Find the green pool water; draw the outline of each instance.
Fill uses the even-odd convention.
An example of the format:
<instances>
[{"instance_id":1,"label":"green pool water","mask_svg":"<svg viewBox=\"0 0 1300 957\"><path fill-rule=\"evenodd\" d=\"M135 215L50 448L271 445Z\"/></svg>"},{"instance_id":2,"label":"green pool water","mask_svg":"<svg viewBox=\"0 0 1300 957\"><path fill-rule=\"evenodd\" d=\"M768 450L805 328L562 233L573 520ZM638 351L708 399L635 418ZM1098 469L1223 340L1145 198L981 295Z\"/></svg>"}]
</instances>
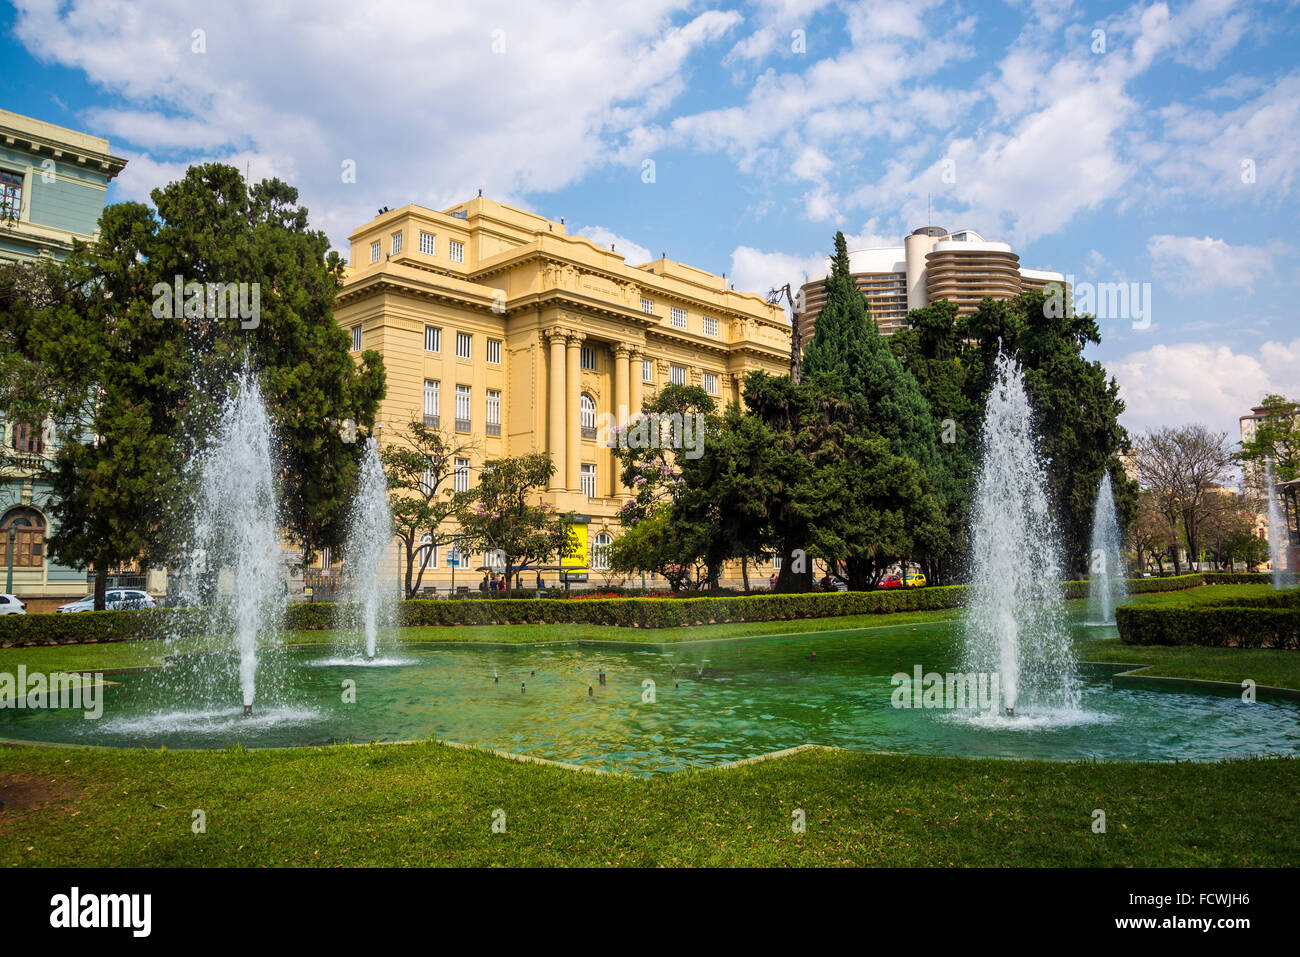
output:
<instances>
[{"instance_id":1,"label":"green pool water","mask_svg":"<svg viewBox=\"0 0 1300 957\"><path fill-rule=\"evenodd\" d=\"M842 633L672 645L455 647L421 646L390 649L372 666L321 648L272 652L264 656L255 715L245 719L237 706L234 657L184 659L165 671L113 677L99 721L63 710L0 710L0 737L123 747L258 747L437 738L612 770L646 775L714 765L808 743L867 750L988 757L1123 760L1211 759L1258 754L1295 754L1300 747L1300 707L1291 702L1243 703L1239 697L1113 687L1108 671L1084 669L1081 707L1075 712L1047 712L1026 708L1012 721L982 712L895 708L890 677L897 672L956 670L960 624L952 622Z\"/></svg>"}]
</instances>

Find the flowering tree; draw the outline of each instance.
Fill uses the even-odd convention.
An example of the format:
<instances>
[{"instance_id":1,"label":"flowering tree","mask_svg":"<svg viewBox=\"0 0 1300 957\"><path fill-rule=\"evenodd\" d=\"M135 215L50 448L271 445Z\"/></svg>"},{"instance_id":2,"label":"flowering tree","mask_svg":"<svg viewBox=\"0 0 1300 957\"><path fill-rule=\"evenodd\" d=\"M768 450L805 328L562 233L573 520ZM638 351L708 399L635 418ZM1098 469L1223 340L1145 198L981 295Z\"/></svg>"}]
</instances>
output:
<instances>
[{"instance_id":1,"label":"flowering tree","mask_svg":"<svg viewBox=\"0 0 1300 957\"><path fill-rule=\"evenodd\" d=\"M505 574L505 596L510 597L513 581L512 571L522 567L540 565L553 556L560 557L576 542L571 516L559 513L550 505L536 501L556 470L548 453L538 452L499 460L486 465L475 488L456 496L458 522L467 546L498 554Z\"/></svg>"}]
</instances>

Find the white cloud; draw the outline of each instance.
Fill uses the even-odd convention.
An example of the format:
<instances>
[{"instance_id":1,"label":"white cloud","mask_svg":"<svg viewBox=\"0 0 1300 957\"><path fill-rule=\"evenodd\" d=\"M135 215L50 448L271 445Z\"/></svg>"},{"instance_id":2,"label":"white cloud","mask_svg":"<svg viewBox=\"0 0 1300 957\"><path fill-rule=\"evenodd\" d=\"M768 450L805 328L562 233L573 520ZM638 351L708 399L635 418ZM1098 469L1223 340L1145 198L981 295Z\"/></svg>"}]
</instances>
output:
<instances>
[{"instance_id":1,"label":"white cloud","mask_svg":"<svg viewBox=\"0 0 1300 957\"><path fill-rule=\"evenodd\" d=\"M731 267L728 273L728 282L734 284L737 290L756 293L765 297L769 290L789 283L794 294L808 280L824 277L826 273L826 258L824 254L800 256L776 252L767 252L747 246L739 246L732 252Z\"/></svg>"},{"instance_id":2,"label":"white cloud","mask_svg":"<svg viewBox=\"0 0 1300 957\"><path fill-rule=\"evenodd\" d=\"M1169 235L1156 235L1149 240L1147 248L1153 263L1154 276L1172 288L1184 288L1195 291L1217 288L1242 288L1249 291L1257 279L1272 273L1274 256L1280 251L1280 246L1265 247L1233 246L1221 239L1188 237Z\"/></svg>"},{"instance_id":3,"label":"white cloud","mask_svg":"<svg viewBox=\"0 0 1300 957\"><path fill-rule=\"evenodd\" d=\"M655 258L648 249L625 237L616 234L603 226L593 225L576 229L576 234L590 239L599 246L609 248L612 243L615 252L623 256L628 265L641 265Z\"/></svg>"},{"instance_id":4,"label":"white cloud","mask_svg":"<svg viewBox=\"0 0 1300 957\"><path fill-rule=\"evenodd\" d=\"M1227 344L1191 343L1156 346L1105 364L1108 372L1117 379L1127 407L1122 420L1131 434L1159 426L1200 422L1217 431L1225 431L1235 438L1238 434L1238 420L1271 391L1294 397L1300 396L1300 337L1289 342L1268 341L1255 353L1236 351Z\"/></svg>"},{"instance_id":5,"label":"white cloud","mask_svg":"<svg viewBox=\"0 0 1300 957\"><path fill-rule=\"evenodd\" d=\"M118 189L127 198L144 198L150 186L143 175L182 159L264 160L274 173L298 186L316 225L339 243L379 206L415 201L441 208L472 194L476 187L506 202L531 191L556 190L618 159L618 147L632 129L644 125L685 89L684 64L693 53L720 40L742 21L735 11L692 12L691 0L646 0L630 5L501 1L432 6L422 0L391 0L366 6L334 0L289 5L245 0L215 8L204 0L123 4L109 0L74 0L61 4L19 0L14 33L36 58L80 70L123 103L91 112L90 127L110 132L118 152L133 151L136 163ZM342 182L342 163L356 161L357 183ZM192 32L203 29L206 53L192 52Z\"/></svg>"}]
</instances>

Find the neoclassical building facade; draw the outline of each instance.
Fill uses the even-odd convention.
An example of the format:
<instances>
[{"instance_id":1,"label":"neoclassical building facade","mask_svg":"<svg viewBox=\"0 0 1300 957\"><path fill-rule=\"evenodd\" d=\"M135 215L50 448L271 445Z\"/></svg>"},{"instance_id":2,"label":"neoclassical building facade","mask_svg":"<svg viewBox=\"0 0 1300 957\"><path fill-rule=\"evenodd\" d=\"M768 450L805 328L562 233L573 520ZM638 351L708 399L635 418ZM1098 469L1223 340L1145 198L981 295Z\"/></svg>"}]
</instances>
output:
<instances>
[{"instance_id":1,"label":"neoclassical building facade","mask_svg":"<svg viewBox=\"0 0 1300 957\"><path fill-rule=\"evenodd\" d=\"M620 533L616 514L627 498L605 430L611 422L625 423L656 390L671 382L700 386L722 405L739 398L743 377L754 368L781 375L788 371L790 328L782 310L758 295L729 289L723 277L662 257L647 263L629 264L621 253L565 231L566 224L480 197L441 212L412 206L385 211L352 233L350 265L335 310L337 321L351 333L354 352L373 348L383 356L389 388L378 419L392 433L417 417L472 446L457 482L472 484L474 473L492 459L544 450L557 468L544 500L558 509L577 514L586 561L566 561L579 581L590 567L592 584L598 584L606 546ZM477 569L482 556L434 555L424 583L447 588L454 562L464 584L466 568Z\"/></svg>"}]
</instances>

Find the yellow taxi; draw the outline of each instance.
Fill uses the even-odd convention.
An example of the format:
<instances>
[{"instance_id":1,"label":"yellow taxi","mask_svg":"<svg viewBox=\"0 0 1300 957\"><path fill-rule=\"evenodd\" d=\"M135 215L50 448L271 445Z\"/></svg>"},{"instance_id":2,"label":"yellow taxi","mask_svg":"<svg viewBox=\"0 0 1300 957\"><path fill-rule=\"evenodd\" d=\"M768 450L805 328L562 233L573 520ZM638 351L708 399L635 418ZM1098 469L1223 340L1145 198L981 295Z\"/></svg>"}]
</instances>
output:
<instances>
[{"instance_id":1,"label":"yellow taxi","mask_svg":"<svg viewBox=\"0 0 1300 957\"><path fill-rule=\"evenodd\" d=\"M919 572L908 573L905 581L906 587L923 587L927 584L927 580L924 574Z\"/></svg>"}]
</instances>

